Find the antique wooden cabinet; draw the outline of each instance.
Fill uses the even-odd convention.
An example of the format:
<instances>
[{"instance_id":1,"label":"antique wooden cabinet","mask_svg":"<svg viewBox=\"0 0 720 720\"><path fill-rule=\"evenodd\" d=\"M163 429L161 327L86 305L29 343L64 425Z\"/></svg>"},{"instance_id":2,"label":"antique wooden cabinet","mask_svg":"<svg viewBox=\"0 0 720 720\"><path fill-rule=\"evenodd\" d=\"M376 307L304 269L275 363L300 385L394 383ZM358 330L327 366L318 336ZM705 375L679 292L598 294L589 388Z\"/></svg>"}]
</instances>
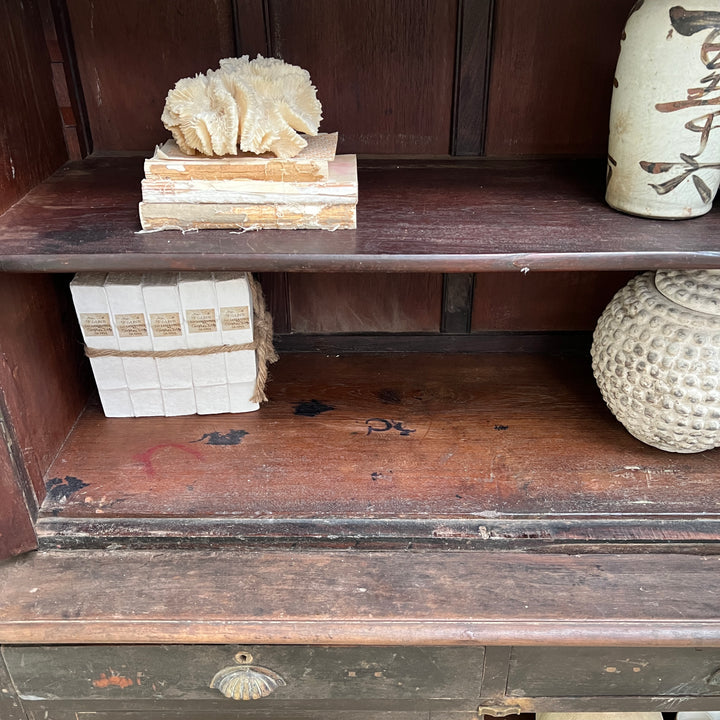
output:
<instances>
[{"instance_id":1,"label":"antique wooden cabinet","mask_svg":"<svg viewBox=\"0 0 720 720\"><path fill-rule=\"evenodd\" d=\"M627 433L607 411L591 376L589 334L610 296L635 273L660 267L720 267L718 212L683 223L645 220L617 214L603 203L608 110L620 34L633 0L123 0L11 0L0 5L0 551L0 716L4 719L188 720L195 718L459 719L545 710L720 709L719 454L673 455L645 446ZM323 130L340 132L340 150L360 155L358 225L355 231L141 232L137 215L143 159L167 136L159 121L165 94L178 78L213 68L221 57L258 53L280 57L309 69L324 108ZM280 360L271 370L270 401L255 414L107 420L98 406L69 298L68 281L76 270L252 270L261 282L273 313ZM273 678L273 692L259 700L229 700L209 683L223 669Z\"/></svg>"}]
</instances>

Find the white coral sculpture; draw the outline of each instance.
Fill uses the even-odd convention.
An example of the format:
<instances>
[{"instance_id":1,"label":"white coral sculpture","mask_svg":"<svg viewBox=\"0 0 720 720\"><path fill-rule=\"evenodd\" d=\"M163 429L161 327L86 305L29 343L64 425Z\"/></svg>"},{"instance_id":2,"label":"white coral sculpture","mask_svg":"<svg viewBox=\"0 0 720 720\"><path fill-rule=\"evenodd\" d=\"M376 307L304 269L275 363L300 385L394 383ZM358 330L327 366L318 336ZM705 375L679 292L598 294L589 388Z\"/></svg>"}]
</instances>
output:
<instances>
[{"instance_id":1,"label":"white coral sculpture","mask_svg":"<svg viewBox=\"0 0 720 720\"><path fill-rule=\"evenodd\" d=\"M322 109L308 71L278 59L258 57L251 61L248 56L221 60L219 69L179 80L169 92L161 119L166 128L171 132L180 150L192 156L196 151L204 155L234 155L241 151L259 154L270 152L280 158L295 157L308 143L298 132L316 136L322 116Z\"/></svg>"}]
</instances>

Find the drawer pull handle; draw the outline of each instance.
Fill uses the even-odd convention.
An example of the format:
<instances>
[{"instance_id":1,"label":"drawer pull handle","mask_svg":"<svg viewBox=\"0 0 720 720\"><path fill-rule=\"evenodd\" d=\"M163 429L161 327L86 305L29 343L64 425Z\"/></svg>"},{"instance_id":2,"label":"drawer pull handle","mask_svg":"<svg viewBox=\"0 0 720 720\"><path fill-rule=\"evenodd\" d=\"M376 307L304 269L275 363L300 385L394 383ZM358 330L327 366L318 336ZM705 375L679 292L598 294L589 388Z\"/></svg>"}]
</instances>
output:
<instances>
[{"instance_id":1,"label":"drawer pull handle","mask_svg":"<svg viewBox=\"0 0 720 720\"><path fill-rule=\"evenodd\" d=\"M227 667L215 674L210 683L211 688L219 690L225 697L237 700L254 700L269 696L278 687L286 685L284 679L278 674L266 668L252 665L252 655L245 653L239 653L234 657L238 665Z\"/></svg>"}]
</instances>

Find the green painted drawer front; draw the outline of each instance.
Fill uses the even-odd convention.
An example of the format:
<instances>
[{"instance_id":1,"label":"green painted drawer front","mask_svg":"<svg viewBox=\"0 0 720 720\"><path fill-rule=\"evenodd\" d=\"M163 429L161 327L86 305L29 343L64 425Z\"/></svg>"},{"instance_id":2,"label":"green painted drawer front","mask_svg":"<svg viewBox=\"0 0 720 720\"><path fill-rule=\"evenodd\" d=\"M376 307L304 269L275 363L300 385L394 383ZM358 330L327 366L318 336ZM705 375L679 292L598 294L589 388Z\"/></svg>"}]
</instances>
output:
<instances>
[{"instance_id":1,"label":"green painted drawer front","mask_svg":"<svg viewBox=\"0 0 720 720\"><path fill-rule=\"evenodd\" d=\"M641 696L685 696L720 695L720 649L654 648L574 648L570 647L524 648L519 647L512 650L507 686L508 695L520 697Z\"/></svg>"},{"instance_id":2,"label":"green painted drawer front","mask_svg":"<svg viewBox=\"0 0 720 720\"><path fill-rule=\"evenodd\" d=\"M302 646L51 646L47 647L5 647L3 651L9 671L21 699L29 702L63 700L152 700L190 701L207 700L236 707L280 702L284 705L331 699L350 701L349 710L356 709L352 704L355 700L408 701L408 709L414 709L412 701L471 699L479 697L485 651L475 647L350 647ZM252 657L251 664L276 673L285 681L267 697L257 701L228 700L208 685L221 668L237 665L236 652Z\"/></svg>"}]
</instances>

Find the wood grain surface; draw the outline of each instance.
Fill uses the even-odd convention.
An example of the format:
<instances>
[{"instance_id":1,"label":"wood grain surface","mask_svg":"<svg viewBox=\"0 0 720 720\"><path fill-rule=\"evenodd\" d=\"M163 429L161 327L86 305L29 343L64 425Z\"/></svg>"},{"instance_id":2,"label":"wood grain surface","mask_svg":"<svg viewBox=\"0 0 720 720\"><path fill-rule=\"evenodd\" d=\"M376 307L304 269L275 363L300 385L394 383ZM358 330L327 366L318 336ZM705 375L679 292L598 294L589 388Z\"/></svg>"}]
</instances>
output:
<instances>
[{"instance_id":1,"label":"wood grain surface","mask_svg":"<svg viewBox=\"0 0 720 720\"><path fill-rule=\"evenodd\" d=\"M128 643L252 643L359 645L485 645L720 646L720 620L717 603L720 557L673 555L572 555L481 552L201 551L114 551L37 552L0 565L0 640L3 644ZM670 587L673 602L664 602Z\"/></svg>"},{"instance_id":2,"label":"wood grain surface","mask_svg":"<svg viewBox=\"0 0 720 720\"><path fill-rule=\"evenodd\" d=\"M606 155L613 76L619 50L621 33L632 4L629 0L554 0L548 3L541 0L496 0L492 65L488 103L486 154L490 156L551 155L602 156Z\"/></svg>"},{"instance_id":3,"label":"wood grain surface","mask_svg":"<svg viewBox=\"0 0 720 720\"><path fill-rule=\"evenodd\" d=\"M539 542L644 542L717 540L720 502L713 492L719 457L719 450L693 455L668 454L638 442L609 414L594 384L588 359L568 357L521 355L369 354L344 356L313 354L285 355L272 369L268 404L255 413L177 418L106 419L97 405L89 406L46 476L49 491L41 510L41 522L77 522L87 532L97 520L98 537L128 536L128 519L143 520L133 533L151 539L154 531L177 536L212 537L234 532L238 538L337 538L342 545L373 537L426 537L500 545L527 532Z\"/></svg>"},{"instance_id":4,"label":"wood grain surface","mask_svg":"<svg viewBox=\"0 0 720 720\"><path fill-rule=\"evenodd\" d=\"M717 267L720 262L717 227L719 208L698 219L673 222L635 218L611 210L603 201L604 168L598 162L573 162L452 160L445 163L374 161L359 169L358 230L346 231L270 231L235 233L223 231L140 233L137 204L140 199L141 157L93 157L81 163L70 163L0 217L0 270L36 271L194 269L233 269L259 271L362 271L439 272L565 270L639 270L657 267Z\"/></svg>"},{"instance_id":5,"label":"wood grain surface","mask_svg":"<svg viewBox=\"0 0 720 720\"><path fill-rule=\"evenodd\" d=\"M41 500L45 495L44 475L81 411L88 397L87 370L82 359L82 347L73 331L72 308L68 291L68 278L37 275L33 276L4 274L0 280L0 366L0 386L8 412L7 422L11 425L19 456L37 497Z\"/></svg>"},{"instance_id":6,"label":"wood grain surface","mask_svg":"<svg viewBox=\"0 0 720 720\"><path fill-rule=\"evenodd\" d=\"M56 103L49 55L45 41L39 8L36 0L21 3L4 3L0 4L0 79L0 213L6 209L32 187L43 180L67 159L61 119Z\"/></svg>"},{"instance_id":7,"label":"wood grain surface","mask_svg":"<svg viewBox=\"0 0 720 720\"><path fill-rule=\"evenodd\" d=\"M272 0L268 2L271 51L274 55L308 70L323 107L321 129L327 132L340 131L339 152L385 154L449 154L451 141L451 120L456 43L457 0L305 0L301 4L290 0Z\"/></svg>"},{"instance_id":8,"label":"wood grain surface","mask_svg":"<svg viewBox=\"0 0 720 720\"><path fill-rule=\"evenodd\" d=\"M476 332L491 330L594 330L598 319L613 295L631 279L635 273L618 271L614 272L555 272L522 274L516 273L484 273L476 275L472 314L472 330Z\"/></svg>"},{"instance_id":9,"label":"wood grain surface","mask_svg":"<svg viewBox=\"0 0 720 720\"><path fill-rule=\"evenodd\" d=\"M220 59L235 54L231 0L208 3L201 0L154 0L151 12L145 0L107 0L101 3L82 0L69 0L67 4L70 17L74 42L95 150L151 150L170 136L160 120L166 96L177 80L216 68Z\"/></svg>"},{"instance_id":10,"label":"wood grain surface","mask_svg":"<svg viewBox=\"0 0 720 720\"><path fill-rule=\"evenodd\" d=\"M289 276L290 306L293 332L301 333L424 332L438 332L440 323L442 286L442 276L438 274L399 274L294 273Z\"/></svg>"}]
</instances>

